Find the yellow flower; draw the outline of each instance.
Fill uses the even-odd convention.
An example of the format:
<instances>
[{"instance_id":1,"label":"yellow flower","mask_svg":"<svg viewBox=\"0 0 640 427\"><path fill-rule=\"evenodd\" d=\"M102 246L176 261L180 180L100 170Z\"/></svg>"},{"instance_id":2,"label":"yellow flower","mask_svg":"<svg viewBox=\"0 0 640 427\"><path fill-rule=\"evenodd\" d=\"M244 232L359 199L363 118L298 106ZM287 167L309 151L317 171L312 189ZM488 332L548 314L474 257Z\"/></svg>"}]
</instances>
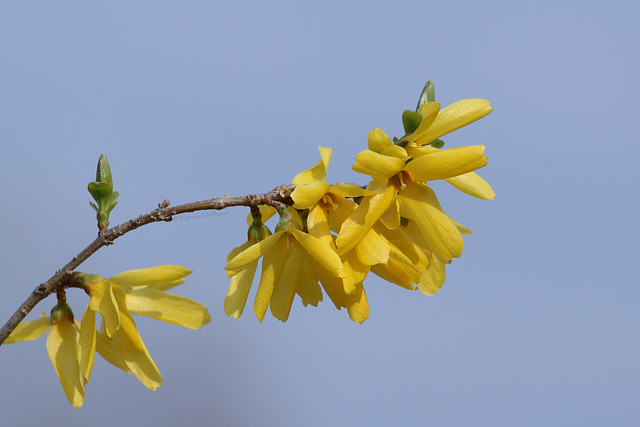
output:
<instances>
[{"instance_id":1,"label":"yellow flower","mask_svg":"<svg viewBox=\"0 0 640 427\"><path fill-rule=\"evenodd\" d=\"M492 110L488 101L483 99L467 99L456 102L441 110L438 102L426 102L418 112L424 117L416 130L405 137L410 143L407 150L414 159L423 154L421 148L433 153L436 149L425 145L442 136L469 124L489 114ZM462 191L475 197L493 200L495 194L487 182L474 172L469 172L442 179ZM433 166L435 159L428 160Z\"/></svg>"},{"instance_id":2,"label":"yellow flower","mask_svg":"<svg viewBox=\"0 0 640 427\"><path fill-rule=\"evenodd\" d=\"M318 147L322 158L314 167L300 173L292 180L296 187L292 194L294 206L300 209L309 209L307 220L307 227L310 234L324 242L335 252L336 248L332 232L338 233L345 219L356 209L357 205L354 201L347 199L376 194L356 185L343 183L330 185L326 181L326 171L331 155L331 149ZM368 316L369 311L366 296L362 284L372 265L387 261L390 249L377 236L375 232L370 231L355 245L354 250L341 255L344 273L341 279L331 275L310 273L319 281L337 308L346 307L351 319L361 324ZM310 260L310 271L318 271Z\"/></svg>"},{"instance_id":3,"label":"yellow flower","mask_svg":"<svg viewBox=\"0 0 640 427\"><path fill-rule=\"evenodd\" d=\"M127 271L105 279L95 275L87 275L85 288L91 297L82 319L80 331L80 362L85 381L89 380L93 364L93 355L96 349L106 360L121 368L120 358L109 356L119 352L128 370L134 373L143 384L153 390L161 385L162 378L139 334L132 315L146 316L192 329L198 329L212 319L205 307L191 299L163 292L184 282L183 278L192 272L182 266L163 265L151 268ZM96 311L102 316L104 333L107 340L100 343L99 334L96 330Z\"/></svg>"},{"instance_id":4,"label":"yellow flower","mask_svg":"<svg viewBox=\"0 0 640 427\"><path fill-rule=\"evenodd\" d=\"M454 222L443 212L435 194L423 181L449 178L466 174L487 164L487 159L484 155L484 146L463 147L445 150L425 148L419 153L420 148L413 147L413 152L421 156L413 159L404 148L392 143L389 137L380 129L369 132L368 144L370 148L358 154L353 169L371 176L373 180L367 188L378 193L374 196L366 197L350 217L344 223L336 241L340 254L349 251L379 219L390 229L398 228L401 217L415 221L433 253L444 263L450 263L453 257L459 257L464 246L462 238ZM444 130L451 128L443 125Z\"/></svg>"},{"instance_id":5,"label":"yellow flower","mask_svg":"<svg viewBox=\"0 0 640 427\"><path fill-rule=\"evenodd\" d=\"M430 143L438 138L463 127L487 115L492 112L489 101L482 99L466 99L455 102L440 111L440 103L436 102L426 102L418 111L422 116L422 120L418 127L409 138L413 142L419 145L424 145Z\"/></svg>"},{"instance_id":6,"label":"yellow flower","mask_svg":"<svg viewBox=\"0 0 640 427\"><path fill-rule=\"evenodd\" d=\"M48 355L55 369L66 396L72 406L79 408L83 405L85 396L84 388L79 361L79 334L73 322L73 315L68 305L64 303L56 306L52 311L52 317L41 316L39 319L22 323L17 326L5 342L10 343L34 340L42 336L45 332L49 331L46 343Z\"/></svg>"},{"instance_id":7,"label":"yellow flower","mask_svg":"<svg viewBox=\"0 0 640 427\"><path fill-rule=\"evenodd\" d=\"M256 243L250 241L230 254L230 259L226 267L228 277L243 275L241 280L236 283L233 292L237 297L231 299L229 295L224 307L227 313L241 313L244 307L247 293L252 281L258 260L262 258L262 273L254 303L254 312L257 318L262 321L269 306L273 316L284 322L288 319L294 296L300 283L308 283L313 281L303 267L306 261L314 261L320 270L336 277L342 277L342 263L338 255L323 242L309 234L303 232L292 220L292 216L286 209L282 209L279 225L275 233Z\"/></svg>"},{"instance_id":8,"label":"yellow flower","mask_svg":"<svg viewBox=\"0 0 640 427\"><path fill-rule=\"evenodd\" d=\"M354 184L341 184L329 185L326 181L327 169L331 156L331 148L318 147L322 159L314 166L297 174L291 182L296 186L292 194L295 208L309 211L305 221L308 234L327 245L326 250L336 252L331 231L337 232L342 222L357 207L356 203L345 197L359 197L373 193L363 189ZM338 309L346 307L352 319L361 323L368 317L368 306L361 283L369 269L368 265L363 275L361 266L353 260L343 259L343 273L338 276L329 272L312 257L306 257L299 268L298 282L293 284L296 293L301 297L303 305L317 305L322 299L322 291L318 283L320 283ZM231 284L225 302L225 312L230 316L237 318L242 314L258 263L258 256L241 271L231 277ZM249 217L249 223L256 228L256 217L261 227L262 221L267 219L277 210L269 206L260 206L260 215L252 218L253 214ZM227 258L228 262L261 239L252 238L252 233L250 228L249 240L239 247L233 249ZM291 210L295 222L302 222L296 210ZM272 309L278 305L272 305Z\"/></svg>"}]
</instances>

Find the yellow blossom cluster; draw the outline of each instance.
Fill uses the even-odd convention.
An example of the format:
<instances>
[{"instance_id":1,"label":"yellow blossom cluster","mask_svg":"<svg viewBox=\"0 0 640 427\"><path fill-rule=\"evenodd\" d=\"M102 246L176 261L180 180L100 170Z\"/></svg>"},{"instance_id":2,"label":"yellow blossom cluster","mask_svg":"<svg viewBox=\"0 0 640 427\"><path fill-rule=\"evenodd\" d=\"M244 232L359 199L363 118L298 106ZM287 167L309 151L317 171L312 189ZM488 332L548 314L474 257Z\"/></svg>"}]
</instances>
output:
<instances>
[{"instance_id":1,"label":"yellow blossom cluster","mask_svg":"<svg viewBox=\"0 0 640 427\"><path fill-rule=\"evenodd\" d=\"M442 287L445 277L445 264L460 256L464 245L462 235L471 233L445 213L428 181L444 180L465 193L483 199L493 199L495 195L489 184L474 172L488 163L482 145L443 149L436 148L438 138L483 117L492 111L488 101L481 99L464 99L441 109L438 102L424 102L413 115L419 119L414 128L400 139L393 140L378 127L368 134L368 149L357 154L353 170L370 176L371 180L365 188L352 184L330 184L326 181L331 149L319 147L321 159L315 166L296 175L292 181L293 210L279 208L280 220L274 235L263 225L260 215L254 215L247 242L231 251L226 268L231 284L225 302L225 312L236 319L242 314L261 257L262 270L254 303L255 316L262 321L269 306L274 317L284 322L288 318L295 295L299 295L304 305L317 305L322 299L322 288L338 309L346 308L352 320L361 323L368 318L369 309L363 283L369 271L408 290L418 288L426 295L433 295ZM275 209L264 208L265 218L275 213Z\"/></svg>"},{"instance_id":2,"label":"yellow blossom cluster","mask_svg":"<svg viewBox=\"0 0 640 427\"><path fill-rule=\"evenodd\" d=\"M60 300L53 310L50 317L42 315L39 319L22 323L10 335L6 343L35 340L49 331L46 344L47 351L69 401L74 407L79 408L83 405L85 396L84 386L89 382L96 350L104 359L129 374L133 373L148 389L154 390L162 384L162 376L141 338L132 315L146 316L192 329L198 329L211 320L206 307L190 299L165 292L183 282L192 271L184 267L172 265L163 265L150 268L127 271L105 279L98 275L75 273L75 277L91 297L81 322L76 321L67 303ZM102 316L101 327L96 327L96 312Z\"/></svg>"}]
</instances>

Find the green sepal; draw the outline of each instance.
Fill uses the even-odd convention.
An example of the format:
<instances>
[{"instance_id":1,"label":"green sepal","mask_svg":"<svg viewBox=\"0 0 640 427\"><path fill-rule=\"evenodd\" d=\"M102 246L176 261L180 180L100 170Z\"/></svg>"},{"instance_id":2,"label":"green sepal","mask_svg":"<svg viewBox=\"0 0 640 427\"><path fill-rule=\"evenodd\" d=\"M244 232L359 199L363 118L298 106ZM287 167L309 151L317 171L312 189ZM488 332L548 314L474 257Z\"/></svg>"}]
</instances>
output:
<instances>
[{"instance_id":1,"label":"green sepal","mask_svg":"<svg viewBox=\"0 0 640 427\"><path fill-rule=\"evenodd\" d=\"M421 94L417 105L416 110L417 111L427 102L435 102L435 91L433 82L430 80L428 80L425 85Z\"/></svg>"},{"instance_id":2,"label":"green sepal","mask_svg":"<svg viewBox=\"0 0 640 427\"><path fill-rule=\"evenodd\" d=\"M422 114L409 110L405 110L402 115L402 120L404 128L405 134L409 134L415 132L422 120Z\"/></svg>"},{"instance_id":3,"label":"green sepal","mask_svg":"<svg viewBox=\"0 0 640 427\"><path fill-rule=\"evenodd\" d=\"M445 143L441 139L437 139L428 144L435 148L439 148L443 147Z\"/></svg>"}]
</instances>

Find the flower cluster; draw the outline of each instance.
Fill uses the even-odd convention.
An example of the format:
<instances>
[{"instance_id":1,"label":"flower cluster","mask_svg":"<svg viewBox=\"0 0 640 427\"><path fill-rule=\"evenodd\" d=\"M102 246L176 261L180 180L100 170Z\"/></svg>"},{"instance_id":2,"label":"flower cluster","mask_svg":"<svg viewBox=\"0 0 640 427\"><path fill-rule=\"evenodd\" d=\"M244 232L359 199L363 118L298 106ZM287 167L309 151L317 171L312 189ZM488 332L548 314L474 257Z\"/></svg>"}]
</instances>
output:
<instances>
[{"instance_id":1,"label":"flower cluster","mask_svg":"<svg viewBox=\"0 0 640 427\"><path fill-rule=\"evenodd\" d=\"M483 117L492 111L488 101L481 99L461 100L443 109L434 100L421 98L417 111L404 111L405 136L393 140L378 127L368 134L368 149L357 154L353 170L371 177L365 188L352 184L330 184L325 180L332 149L319 147L321 159L315 166L296 175L292 181L293 210L278 207L280 220L273 236L264 225L261 213L272 216L277 210L267 207L253 212L248 241L230 252L226 269L232 282L224 304L227 315L237 318L242 314L259 261L262 257L262 270L254 304L255 315L261 322L269 305L273 316L284 322L288 318L294 297L298 293L304 305L316 305L322 298L322 288L338 309L346 308L352 320L361 323L368 317L369 309L363 285L364 278L371 272L388 281L408 289L420 289L425 295L433 295L445 282L445 265L461 255L464 246L462 234L470 234L469 230L457 223L444 212L428 181L444 180L465 193L483 199L493 199L494 193L489 184L474 172L488 163L482 145L443 149L440 137Z\"/></svg>"},{"instance_id":2,"label":"flower cluster","mask_svg":"<svg viewBox=\"0 0 640 427\"><path fill-rule=\"evenodd\" d=\"M48 331L47 351L69 401L77 409L84 404L84 385L89 382L96 350L104 359L129 374L133 373L148 389L154 390L162 384L162 376L141 338L132 315L146 316L192 329L199 329L212 319L204 306L190 299L164 292L182 283L192 271L180 266L164 265L151 268L127 271L105 279L95 274L74 273L75 285L82 287L91 297L81 321L75 320L71 309L65 300L64 292L58 292L58 304L52 309L50 318L42 315L39 319L22 323L9 336L6 343L35 340ZM96 327L96 312L102 316L101 326Z\"/></svg>"},{"instance_id":3,"label":"flower cluster","mask_svg":"<svg viewBox=\"0 0 640 427\"><path fill-rule=\"evenodd\" d=\"M488 101L481 99L464 99L442 109L434 98L432 83L428 81L415 111L407 110L402 115L404 136L392 139L378 127L368 133L368 147L357 155L353 170L371 178L365 186L347 183L328 184L327 171L332 152L330 148L318 147L321 159L316 165L295 175L287 193L291 197L266 200L268 205L254 206L255 198L246 197L251 208L247 241L229 253L225 268L231 283L224 304L225 313L237 319L243 313L260 260L261 270L253 304L256 317L262 322L268 310L283 323L288 319L296 294L304 305L317 306L325 293L338 310L345 308L352 320L361 324L369 317L369 307L363 283L370 273L401 287L434 296L445 281L445 266L461 255L464 245L462 235L471 233L445 213L430 185L430 181L443 180L469 195L483 199L493 199L495 195L490 185L474 172L487 164L483 145L442 149L444 143L440 137L480 119L492 111ZM182 283L191 270L176 265L164 265L145 269L127 271L105 279L99 275L74 272L71 282L54 282L58 302L49 315L17 325L6 343L35 340L48 332L47 351L69 401L76 408L83 406L86 386L90 379L96 352L109 362L129 374L133 373L146 387L154 391L162 384L162 377L139 333L133 315L141 315L197 330L212 320L206 308L195 301L165 292ZM113 190L113 179L106 155L101 155L95 179L87 186L96 203L90 203L96 212L100 237L107 237L110 213L116 205L118 193ZM81 320L76 320L66 300L65 288L80 287L91 297ZM263 223L277 213L279 220L273 232ZM102 318L98 327L96 313ZM158 208L169 206L166 200Z\"/></svg>"}]
</instances>

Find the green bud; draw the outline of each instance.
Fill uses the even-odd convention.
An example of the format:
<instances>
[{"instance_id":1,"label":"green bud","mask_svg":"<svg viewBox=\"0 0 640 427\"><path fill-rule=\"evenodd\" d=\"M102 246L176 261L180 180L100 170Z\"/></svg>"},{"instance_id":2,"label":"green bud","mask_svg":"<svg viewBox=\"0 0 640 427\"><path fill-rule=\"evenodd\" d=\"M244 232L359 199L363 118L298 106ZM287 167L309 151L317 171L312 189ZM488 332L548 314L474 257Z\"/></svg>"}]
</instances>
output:
<instances>
[{"instance_id":1,"label":"green bud","mask_svg":"<svg viewBox=\"0 0 640 427\"><path fill-rule=\"evenodd\" d=\"M112 176L109 164L107 158L106 154L101 154L98 162L96 174L96 181L107 184L111 188L113 188Z\"/></svg>"},{"instance_id":2,"label":"green bud","mask_svg":"<svg viewBox=\"0 0 640 427\"><path fill-rule=\"evenodd\" d=\"M92 182L88 184L88 190L94 199L96 203L90 202L90 204L96 212L99 230L101 234L108 228L109 222L109 214L117 204L118 192L113 191L113 184L112 175L106 155L102 154L99 159L96 174L96 181Z\"/></svg>"},{"instance_id":3,"label":"green bud","mask_svg":"<svg viewBox=\"0 0 640 427\"><path fill-rule=\"evenodd\" d=\"M258 225L254 223L249 227L248 234L248 239L254 243L259 242L263 240L267 237L271 235L271 232L267 226L263 224Z\"/></svg>"},{"instance_id":4,"label":"green bud","mask_svg":"<svg viewBox=\"0 0 640 427\"><path fill-rule=\"evenodd\" d=\"M428 80L425 85L421 94L417 105L416 110L417 111L427 102L435 102L435 94L434 85L432 81Z\"/></svg>"},{"instance_id":5,"label":"green bud","mask_svg":"<svg viewBox=\"0 0 640 427\"><path fill-rule=\"evenodd\" d=\"M280 217L280 219L276 228L276 232L291 229L299 230L300 228L293 218L293 215L289 212L287 208L279 208L278 210Z\"/></svg>"},{"instance_id":6,"label":"green bud","mask_svg":"<svg viewBox=\"0 0 640 427\"><path fill-rule=\"evenodd\" d=\"M73 323L73 313L69 305L65 302L59 303L51 309L51 324L55 324L64 318L69 318Z\"/></svg>"},{"instance_id":7,"label":"green bud","mask_svg":"<svg viewBox=\"0 0 640 427\"><path fill-rule=\"evenodd\" d=\"M409 134L415 132L422 120L422 114L409 110L405 110L402 115L402 120L404 128L405 134Z\"/></svg>"},{"instance_id":8,"label":"green bud","mask_svg":"<svg viewBox=\"0 0 640 427\"><path fill-rule=\"evenodd\" d=\"M428 144L435 148L440 148L444 146L445 142L439 139L437 139Z\"/></svg>"},{"instance_id":9,"label":"green bud","mask_svg":"<svg viewBox=\"0 0 640 427\"><path fill-rule=\"evenodd\" d=\"M104 279L102 276L95 274L79 272L73 272L72 277L72 286L84 288L85 292L89 293L89 289L88 283L94 283L104 281Z\"/></svg>"}]
</instances>

